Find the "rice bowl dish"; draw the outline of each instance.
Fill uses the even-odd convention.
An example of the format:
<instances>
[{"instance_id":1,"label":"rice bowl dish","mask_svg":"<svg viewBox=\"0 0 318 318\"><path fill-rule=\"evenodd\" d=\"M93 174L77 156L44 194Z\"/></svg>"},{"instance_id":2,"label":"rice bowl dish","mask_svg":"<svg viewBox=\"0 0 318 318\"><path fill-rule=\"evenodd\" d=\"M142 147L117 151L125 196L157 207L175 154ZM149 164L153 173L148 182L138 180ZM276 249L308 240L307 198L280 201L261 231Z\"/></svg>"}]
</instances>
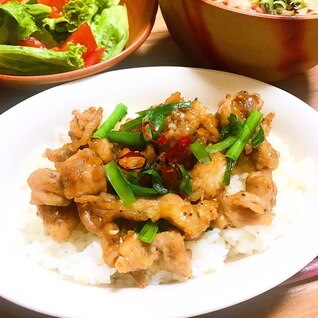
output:
<instances>
[{"instance_id":1,"label":"rice bowl dish","mask_svg":"<svg viewBox=\"0 0 318 318\"><path fill-rule=\"evenodd\" d=\"M60 317L105 317L105 305L108 314L120 316L149 317L149 311L160 299L166 306L156 306L153 317L175 317L194 316L224 308L251 298L272 288L297 272L317 255L317 233L315 229L318 220L315 211L317 200L316 187L310 187L311 181L317 178L316 164L318 155L315 142L317 115L310 107L294 97L269 85L236 75L212 71L186 68L158 67L110 72L88 79L57 87L32 97L0 116L1 148L11 150L1 157L2 168L1 188L7 190L1 192L2 205L8 213L1 213L0 231L2 252L6 256L1 263L0 281L0 293L2 297L20 305L42 313ZM57 147L62 144L70 118L66 115L76 108L83 109L89 105L102 105L108 114L118 101L125 102L133 113L144 107L154 104L170 94L173 88L178 89L189 98L199 97L213 111L219 100L229 93L234 93L242 89L260 93L265 102L265 112L275 110L276 116L270 141L280 152L283 171L278 169L273 175L279 191L275 209L283 212L272 220L274 226L268 234L262 227L257 235L262 240L253 240L252 246L243 243L245 250L235 242L242 238L242 233L229 232L226 237L232 248L220 238L221 234L209 230L199 246L192 246L193 260L207 248L219 256L217 262L203 258L201 263L192 262L193 278L183 282L157 285L163 277L155 277L146 289L121 287L135 285L135 281L127 277L116 284L107 285L107 275L113 274L100 264L101 254L99 243L94 242L92 235L79 233L85 241L79 248L85 255L74 248L73 242L62 247L42 236L42 220L34 215L34 206L28 211L30 196L25 181L31 171L49 163L40 156L46 147ZM287 196L294 212L290 214L281 209L281 203ZM250 227L244 229L245 242L255 235L254 230ZM291 199L285 186L293 181L295 194ZM96 270L93 277L84 270L88 267ZM175 306L181 293L183 298L182 306ZM67 261L62 265L62 254L68 252ZM16 126L23 132L23 143L20 134L16 134ZM153 94L140 94L141 87ZM298 169L292 175L288 174L296 164ZM13 165L18 168L9 171L6 167ZM55 101L61 96L58 109ZM99 288L97 279L104 280ZM34 121L41 113L41 121ZM300 130L298 123L306 123ZM306 202L301 199L306 191ZM225 255L231 258L223 263ZM85 259L80 266L78 258ZM70 269L74 262L79 266ZM52 257L42 257L49 252ZM275 174L281 171L281 179ZM140 298L144 304L140 308ZM74 232L73 240L78 239ZM241 180L236 185L241 187ZM29 130L30 121L33 128ZM87 261L94 258L96 262ZM288 152L292 155L285 158Z\"/></svg>"},{"instance_id":2,"label":"rice bowl dish","mask_svg":"<svg viewBox=\"0 0 318 318\"><path fill-rule=\"evenodd\" d=\"M193 239L185 232L185 246L191 256L191 274L183 275L183 271L174 270L168 272L164 267L157 270L148 269L141 264L137 266L135 261L128 261L129 270L123 271L120 266L116 269L116 261L109 262L109 256L116 252L118 259L122 256L116 251L127 239L128 234L123 234L120 239L121 243L110 252L105 247L105 239L97 233L95 229L91 230L91 224L96 216L87 224L81 215L80 199L74 198L78 206L81 221L67 237L61 240L56 236L55 231L61 231L62 218L52 233L52 229L55 225L47 221L47 216L40 210L35 209L31 206L22 225L22 229L28 242L26 253L30 258L45 268L52 270L56 270L61 274L83 284L112 284L123 287L136 285L136 280L139 287L145 287L145 279L148 285L181 281L185 281L189 278L201 277L206 274L222 270L224 263L233 261L237 258L263 252L274 244L276 239L283 235L296 215L301 209L301 202L305 201L308 194L314 185L314 180L309 176L314 167L314 163L310 157L298 162L290 152L287 143L271 132L267 138L274 149L279 150L279 163L278 168L273 170L273 179L277 187L277 196L273 210L273 216L270 222L261 220L254 224L240 220L235 223L223 223L228 216L224 214L219 215L220 220L211 220L210 227ZM41 205L46 200L40 192L44 190L44 197L51 190L44 184L48 182L40 179L47 177L40 175L49 167L53 173L55 164L58 170L60 162L53 162L60 159L59 154L51 160L51 150L47 147L42 147L47 149L39 165L35 167L35 172L29 171L28 185L24 184L24 189L31 199L31 203L41 209ZM245 190L247 177L251 173L249 168L245 171L245 162L242 169L240 174L232 173L230 181L224 191L227 197ZM65 145L69 145L69 136L73 135L72 130L66 131L61 127L55 130L60 132L55 143L55 148L60 149L64 151ZM134 157L138 151L130 152L127 146L118 154L117 163L123 171L127 170L120 165L123 151L130 155L126 161L132 156L136 161L138 157ZM171 117L187 116L189 110L172 110ZM166 124L166 129L163 136L168 136L170 127L177 130L172 135L178 135L178 124ZM209 167L198 162L197 165L202 166L211 182L215 183L213 175L209 175ZM195 186L194 172L196 165L193 170L189 170L192 186ZM135 279L135 272L144 270L144 280L140 278L140 273ZM183 229L172 217L172 224L181 230L181 235ZM274 152L266 165L266 171L272 164ZM126 216L122 215L120 225L120 232L125 231L122 222ZM246 93L239 93L233 99L232 103ZM34 173L41 181L30 181ZM260 159L262 163L260 170L263 169L265 152ZM79 113L75 111L75 119L80 122ZM210 196L200 193L201 200ZM133 231L137 233L139 226L137 222ZM246 100L252 99L253 94L247 94ZM213 200L221 200L213 192ZM138 245L136 245L133 252L138 254ZM266 116L262 125L266 129ZM173 140L171 149L175 148L175 140ZM261 183L266 183L264 174ZM205 180L200 179L199 183L204 184ZM111 159L107 158L104 164L108 163ZM193 193L188 193L190 200ZM114 210L117 203L112 203ZM199 104L196 98L193 103ZM163 186L170 185L166 181ZM82 188L79 195L84 194ZM38 162L35 156L33 162ZM296 175L295 171L302 171ZM172 200L179 200L176 196ZM88 110L82 113L83 117ZM202 190L208 192L209 188ZM171 97L166 100L171 102ZM167 155L170 150L165 150ZM203 120L207 120L206 114ZM177 249L173 252L178 254ZM186 161L192 159L187 157ZM172 94L173 99L176 94ZM183 198L188 196L183 194ZM71 155L69 160L74 157ZM183 258L182 254L178 257ZM163 107L169 104L165 103ZM223 101L218 104L222 105ZM36 157L40 158L41 154ZM51 198L47 199L51 202ZM136 220L135 216L132 220Z\"/></svg>"}]
</instances>

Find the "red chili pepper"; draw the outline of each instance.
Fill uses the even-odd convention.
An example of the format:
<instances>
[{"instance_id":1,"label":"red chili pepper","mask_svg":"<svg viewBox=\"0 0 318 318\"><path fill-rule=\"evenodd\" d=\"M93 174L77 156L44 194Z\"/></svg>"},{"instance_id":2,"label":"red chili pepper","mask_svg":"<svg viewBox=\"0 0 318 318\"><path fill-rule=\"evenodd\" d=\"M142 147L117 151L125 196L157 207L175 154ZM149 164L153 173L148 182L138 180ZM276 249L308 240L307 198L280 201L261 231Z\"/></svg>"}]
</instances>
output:
<instances>
[{"instance_id":1,"label":"red chili pepper","mask_svg":"<svg viewBox=\"0 0 318 318\"><path fill-rule=\"evenodd\" d=\"M30 36L22 40L20 40L18 41L18 45L23 46L25 46L37 48L46 48L46 46L40 41L34 37Z\"/></svg>"},{"instance_id":2,"label":"red chili pepper","mask_svg":"<svg viewBox=\"0 0 318 318\"><path fill-rule=\"evenodd\" d=\"M122 168L128 171L137 169L141 169L145 167L147 163L146 157L144 155L137 151L131 151L121 155L118 159L118 165ZM131 167L127 167L132 163L130 163L126 160L124 160L128 158L140 158L144 160L141 162L133 162L133 166Z\"/></svg>"},{"instance_id":3,"label":"red chili pepper","mask_svg":"<svg viewBox=\"0 0 318 318\"><path fill-rule=\"evenodd\" d=\"M170 149L166 152L165 159L166 163L171 165L177 163L188 150L190 146L192 140L190 136L187 136L180 138L175 145L175 146Z\"/></svg>"},{"instance_id":4,"label":"red chili pepper","mask_svg":"<svg viewBox=\"0 0 318 318\"><path fill-rule=\"evenodd\" d=\"M163 133L157 132L157 131L154 124L152 122L148 121L147 121L142 124L141 129L143 133L148 139L157 144L159 144L163 145L167 143L167 140ZM151 135L147 130L147 126L151 126L150 127L153 132L155 132L159 133L159 138L155 140L153 139Z\"/></svg>"},{"instance_id":5,"label":"red chili pepper","mask_svg":"<svg viewBox=\"0 0 318 318\"><path fill-rule=\"evenodd\" d=\"M90 55L85 59L84 63L85 67L90 67L88 66L94 65L100 62L102 56L105 51L105 48L103 47L98 49L97 49Z\"/></svg>"}]
</instances>

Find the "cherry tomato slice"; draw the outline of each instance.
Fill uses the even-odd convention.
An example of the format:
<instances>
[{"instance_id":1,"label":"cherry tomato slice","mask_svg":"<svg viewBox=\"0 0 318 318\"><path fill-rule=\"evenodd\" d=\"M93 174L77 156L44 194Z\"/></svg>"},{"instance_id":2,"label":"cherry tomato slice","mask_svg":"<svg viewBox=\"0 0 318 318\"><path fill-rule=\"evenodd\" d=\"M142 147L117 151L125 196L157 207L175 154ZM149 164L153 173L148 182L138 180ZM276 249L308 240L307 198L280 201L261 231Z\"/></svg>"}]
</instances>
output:
<instances>
[{"instance_id":1,"label":"cherry tomato slice","mask_svg":"<svg viewBox=\"0 0 318 318\"><path fill-rule=\"evenodd\" d=\"M38 0L37 3L49 6L52 8L52 11L49 17L52 18L56 18L64 15L63 10L64 5L70 0Z\"/></svg>"},{"instance_id":2,"label":"cherry tomato slice","mask_svg":"<svg viewBox=\"0 0 318 318\"><path fill-rule=\"evenodd\" d=\"M25 46L37 48L46 48L46 46L40 41L34 37L30 36L22 40L20 40L18 41L18 45L23 46Z\"/></svg>"},{"instance_id":3,"label":"cherry tomato slice","mask_svg":"<svg viewBox=\"0 0 318 318\"><path fill-rule=\"evenodd\" d=\"M101 60L101 58L105 50L105 48L103 47L98 49L97 49L90 55L84 60L84 63L85 67L90 67L88 66L94 65L100 62Z\"/></svg>"},{"instance_id":4,"label":"cherry tomato slice","mask_svg":"<svg viewBox=\"0 0 318 318\"><path fill-rule=\"evenodd\" d=\"M90 55L96 51L97 47L98 47L91 29L87 22L85 22L74 32L68 37L60 47L59 50L62 51L67 51L67 45L70 41L71 42L76 45L76 44L80 44L85 46L87 48L86 52L83 53L83 59L86 60Z\"/></svg>"}]
</instances>

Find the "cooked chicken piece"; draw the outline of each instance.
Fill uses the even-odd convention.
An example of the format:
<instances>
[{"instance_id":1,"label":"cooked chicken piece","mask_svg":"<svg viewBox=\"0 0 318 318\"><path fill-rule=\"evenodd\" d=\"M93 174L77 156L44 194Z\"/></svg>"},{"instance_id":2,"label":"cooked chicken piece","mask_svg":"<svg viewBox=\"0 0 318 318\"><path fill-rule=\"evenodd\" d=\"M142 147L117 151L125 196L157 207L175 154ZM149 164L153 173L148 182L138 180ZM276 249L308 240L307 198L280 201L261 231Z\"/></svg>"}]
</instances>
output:
<instances>
[{"instance_id":1,"label":"cooked chicken piece","mask_svg":"<svg viewBox=\"0 0 318 318\"><path fill-rule=\"evenodd\" d=\"M258 93L250 94L245 91L239 91L235 96L228 95L221 101L220 101L218 110L215 117L219 120L221 127L225 126L230 123L227 118L231 114L236 115L238 119L243 120L241 119L246 119L251 110L260 110L263 106L263 101Z\"/></svg>"},{"instance_id":2,"label":"cooked chicken piece","mask_svg":"<svg viewBox=\"0 0 318 318\"><path fill-rule=\"evenodd\" d=\"M265 136L268 136L271 130L272 126L272 122L275 117L275 113L274 112L270 112L263 118L261 124L264 131Z\"/></svg>"},{"instance_id":3,"label":"cooked chicken piece","mask_svg":"<svg viewBox=\"0 0 318 318\"><path fill-rule=\"evenodd\" d=\"M132 272L130 273L131 275L136 281L139 288L143 288L147 287L148 283L148 278L145 270L140 270L138 271Z\"/></svg>"},{"instance_id":4,"label":"cooked chicken piece","mask_svg":"<svg viewBox=\"0 0 318 318\"><path fill-rule=\"evenodd\" d=\"M173 147L176 141L185 136L190 136L196 133L199 128L201 128L200 133L197 137L198 138L203 135L203 130L207 131L206 138L209 133L208 142L214 142L218 141L220 136L217 128L218 124L216 119L213 114L207 112L207 108L197 100L193 100L191 108L174 110L171 114L167 116L166 121L166 127L164 131L164 135L168 140L169 147Z\"/></svg>"},{"instance_id":5,"label":"cooked chicken piece","mask_svg":"<svg viewBox=\"0 0 318 318\"><path fill-rule=\"evenodd\" d=\"M268 212L272 210L276 203L277 188L273 180L272 176L272 172L269 170L260 170L262 171L257 171L250 173L246 179L246 191L250 193L255 194L263 200L265 204L265 211L263 212Z\"/></svg>"},{"instance_id":6,"label":"cooked chicken piece","mask_svg":"<svg viewBox=\"0 0 318 318\"><path fill-rule=\"evenodd\" d=\"M197 204L192 204L184 200L180 197L174 194L166 194L159 199L159 213L160 217L157 219L161 218L165 219L182 231L183 231L186 239L191 240L198 238L208 228L211 221L217 217L217 205L216 201L210 200L205 200L201 201Z\"/></svg>"},{"instance_id":7,"label":"cooked chicken piece","mask_svg":"<svg viewBox=\"0 0 318 318\"><path fill-rule=\"evenodd\" d=\"M77 226L80 220L79 219L77 211L77 208L75 204L72 204L66 207L62 207L42 205L38 205L37 208L38 215L43 219L44 229L46 234L50 236L55 240L60 242L67 241L73 231Z\"/></svg>"},{"instance_id":8,"label":"cooked chicken piece","mask_svg":"<svg viewBox=\"0 0 318 318\"><path fill-rule=\"evenodd\" d=\"M251 160L255 166L257 170L268 169L273 170L277 168L279 164L279 152L274 149L270 143L266 140L264 142L254 149L250 155Z\"/></svg>"},{"instance_id":9,"label":"cooked chicken piece","mask_svg":"<svg viewBox=\"0 0 318 318\"><path fill-rule=\"evenodd\" d=\"M191 177L191 183L193 191L189 196L190 201L195 201L203 199L211 200L220 192L224 189L224 183L223 181L227 163L225 155L219 152L211 155L211 162L201 163L197 162L194 167L189 173Z\"/></svg>"},{"instance_id":10,"label":"cooked chicken piece","mask_svg":"<svg viewBox=\"0 0 318 318\"><path fill-rule=\"evenodd\" d=\"M27 182L31 190L31 204L42 205L67 206L72 202L66 198L63 191L63 185L60 177L60 173L54 170L47 168L40 168L33 172L28 178Z\"/></svg>"},{"instance_id":11,"label":"cooked chicken piece","mask_svg":"<svg viewBox=\"0 0 318 318\"><path fill-rule=\"evenodd\" d=\"M103 228L99 235L101 239L101 244L103 252L103 257L105 261L105 262L108 266L113 267L115 266L115 262L119 255L119 248L121 236L120 234L120 230L117 224L115 223L107 223Z\"/></svg>"},{"instance_id":12,"label":"cooked chicken piece","mask_svg":"<svg viewBox=\"0 0 318 318\"><path fill-rule=\"evenodd\" d=\"M105 224L109 223L116 219L120 218L124 218L129 220L138 221L146 221L149 217L153 220L159 219L158 214L158 200L146 198L138 198L138 200L129 207L125 207L120 199L116 196L108 193L103 192L98 195L86 195L75 198L75 202L77 203L79 211L88 211L97 216L101 218L104 223Z\"/></svg>"},{"instance_id":13,"label":"cooked chicken piece","mask_svg":"<svg viewBox=\"0 0 318 318\"><path fill-rule=\"evenodd\" d=\"M69 135L72 141L79 141L87 143L90 138L95 130L97 130L101 123L103 116L103 110L100 106L99 108L94 107L90 107L82 112L82 113L75 109L72 113L74 117L71 122L70 125Z\"/></svg>"},{"instance_id":14,"label":"cooked chicken piece","mask_svg":"<svg viewBox=\"0 0 318 318\"><path fill-rule=\"evenodd\" d=\"M106 164L110 162L114 159L113 146L113 144L106 138L102 138L104 139L93 139L89 140L88 144L90 149L91 149L95 152L97 156L101 158L104 164Z\"/></svg>"},{"instance_id":15,"label":"cooked chicken piece","mask_svg":"<svg viewBox=\"0 0 318 318\"><path fill-rule=\"evenodd\" d=\"M272 209L276 202L276 197L277 189L272 177L271 171L267 170L261 170L263 171L254 172L249 175L246 180L246 191L240 191L232 195L228 195L223 191L218 198L218 212L223 215L224 215L230 226L236 227L238 228L247 225L270 225L273 216Z\"/></svg>"},{"instance_id":16,"label":"cooked chicken piece","mask_svg":"<svg viewBox=\"0 0 318 318\"><path fill-rule=\"evenodd\" d=\"M116 269L121 273L126 273L140 270L147 269L153 264L154 260L152 254L151 256L150 244L145 243L138 239L138 234L133 231L129 231L126 236L124 240L119 247L119 257L116 259L115 264Z\"/></svg>"},{"instance_id":17,"label":"cooked chicken piece","mask_svg":"<svg viewBox=\"0 0 318 318\"><path fill-rule=\"evenodd\" d=\"M168 231L157 234L154 240L151 245L151 249L152 253L156 255L155 262L155 266L159 268L157 269L164 270L189 278L192 272L191 267L191 255L190 251L186 250L185 246L184 239L181 234L175 231Z\"/></svg>"},{"instance_id":18,"label":"cooked chicken piece","mask_svg":"<svg viewBox=\"0 0 318 318\"><path fill-rule=\"evenodd\" d=\"M203 114L200 116L201 122L203 126L210 135L210 136L208 140L209 143L214 143L219 141L220 137L219 131L218 128L219 125L217 120L215 116L214 115L210 113L205 113L207 114Z\"/></svg>"},{"instance_id":19,"label":"cooked chicken piece","mask_svg":"<svg viewBox=\"0 0 318 318\"><path fill-rule=\"evenodd\" d=\"M167 220L179 229L184 232L186 239L194 239L199 237L208 227L211 221L217 217L216 202L212 200L206 200L202 201L197 204L192 204L184 200L176 194L167 194L162 196L157 199L140 198L128 208L124 206L117 196L106 193L102 193L98 196L88 195L75 198L77 204L81 215L82 211L88 211L101 218L105 224L109 223L118 218L123 218L135 221L145 221L150 218L154 222L162 218Z\"/></svg>"},{"instance_id":20,"label":"cooked chicken piece","mask_svg":"<svg viewBox=\"0 0 318 318\"><path fill-rule=\"evenodd\" d=\"M165 100L165 104L176 102L180 102L185 100L182 97L180 92L174 92L176 93L172 93L171 96L170 96Z\"/></svg>"},{"instance_id":21,"label":"cooked chicken piece","mask_svg":"<svg viewBox=\"0 0 318 318\"><path fill-rule=\"evenodd\" d=\"M198 115L192 106L191 108L174 110L171 114L167 116L166 121L166 129L164 130L164 134L168 141L169 146L172 147L175 145L176 141L185 136L189 136L196 132L200 125L200 119Z\"/></svg>"},{"instance_id":22,"label":"cooked chicken piece","mask_svg":"<svg viewBox=\"0 0 318 318\"><path fill-rule=\"evenodd\" d=\"M75 154L80 147L87 145L93 133L99 126L102 120L103 109L100 106L97 110L95 107L91 107L81 113L75 109L73 112L74 117L70 124L69 135L72 141L72 142L64 144L63 147L54 150L46 149L45 156L51 161L56 163L65 161L67 159L71 156Z\"/></svg>"},{"instance_id":23,"label":"cooked chicken piece","mask_svg":"<svg viewBox=\"0 0 318 318\"><path fill-rule=\"evenodd\" d=\"M69 199L88 194L96 194L102 191L106 191L106 178L104 170L102 166L103 162L91 149L87 148L81 150L63 162L57 165L57 170L60 174L65 196Z\"/></svg>"},{"instance_id":24,"label":"cooked chicken piece","mask_svg":"<svg viewBox=\"0 0 318 318\"><path fill-rule=\"evenodd\" d=\"M249 173L256 170L254 169L256 169L254 164L249 155L248 157L244 152L242 152L238 160L234 166L232 171L232 175L237 174L239 175L245 173Z\"/></svg>"},{"instance_id":25,"label":"cooked chicken piece","mask_svg":"<svg viewBox=\"0 0 318 318\"><path fill-rule=\"evenodd\" d=\"M144 155L140 154L142 153L132 151L128 148L123 148L119 154L118 159L118 163L120 167L126 170L133 170L140 169L144 167L145 167L147 161Z\"/></svg>"},{"instance_id":26,"label":"cooked chicken piece","mask_svg":"<svg viewBox=\"0 0 318 318\"><path fill-rule=\"evenodd\" d=\"M140 153L146 158L148 162L153 163L157 160L157 156L155 152L154 146L152 144L148 143L146 146L145 150Z\"/></svg>"},{"instance_id":27,"label":"cooked chicken piece","mask_svg":"<svg viewBox=\"0 0 318 318\"><path fill-rule=\"evenodd\" d=\"M53 149L46 149L44 154L46 158L52 162L57 163L65 161L67 159L73 155L77 152L78 148L74 147L73 148L73 143L66 143L60 148L52 150Z\"/></svg>"},{"instance_id":28,"label":"cooked chicken piece","mask_svg":"<svg viewBox=\"0 0 318 318\"><path fill-rule=\"evenodd\" d=\"M92 212L88 210L82 209L78 209L78 213L81 221L85 227L88 231L97 235L101 235L100 234L103 228L104 223L101 217L98 216Z\"/></svg>"},{"instance_id":29,"label":"cooked chicken piece","mask_svg":"<svg viewBox=\"0 0 318 318\"><path fill-rule=\"evenodd\" d=\"M229 225L233 227L239 228L248 225L270 225L272 218L272 214L269 212L261 214L265 209L262 200L257 196L247 192L243 191L232 195L227 195L223 192L219 195L218 200L218 212L224 215Z\"/></svg>"},{"instance_id":30,"label":"cooked chicken piece","mask_svg":"<svg viewBox=\"0 0 318 318\"><path fill-rule=\"evenodd\" d=\"M177 231L171 231L163 232L156 235L154 241L150 244L144 243L138 239L138 235L130 230L119 248L119 253L120 255L115 262L115 266L120 273L125 273L138 271L147 269L153 272L163 270L183 276L187 278L191 277L191 257L189 253L185 248L184 239Z\"/></svg>"}]
</instances>

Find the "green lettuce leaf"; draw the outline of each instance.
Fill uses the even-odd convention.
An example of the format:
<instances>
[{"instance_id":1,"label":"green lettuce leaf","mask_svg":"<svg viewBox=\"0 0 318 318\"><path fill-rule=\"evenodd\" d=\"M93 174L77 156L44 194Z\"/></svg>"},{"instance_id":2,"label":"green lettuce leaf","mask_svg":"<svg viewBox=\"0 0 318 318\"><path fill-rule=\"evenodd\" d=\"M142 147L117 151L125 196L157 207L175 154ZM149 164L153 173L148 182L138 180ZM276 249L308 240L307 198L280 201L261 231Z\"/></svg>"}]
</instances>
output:
<instances>
[{"instance_id":1,"label":"green lettuce leaf","mask_svg":"<svg viewBox=\"0 0 318 318\"><path fill-rule=\"evenodd\" d=\"M38 28L32 16L27 9L23 4L16 1L12 1L5 4L0 4L0 34L1 32L0 40L0 44L8 44L13 43L20 39L23 39L29 36L33 33L38 30Z\"/></svg>"},{"instance_id":2,"label":"green lettuce leaf","mask_svg":"<svg viewBox=\"0 0 318 318\"><path fill-rule=\"evenodd\" d=\"M42 24L42 19L47 18L50 14L52 12L52 8L49 6L44 5L40 4L23 4L34 19L36 23Z\"/></svg>"},{"instance_id":3,"label":"green lettuce leaf","mask_svg":"<svg viewBox=\"0 0 318 318\"><path fill-rule=\"evenodd\" d=\"M117 6L120 2L120 0L97 0L98 4L98 7L102 9L107 8L114 7L112 6Z\"/></svg>"},{"instance_id":4,"label":"green lettuce leaf","mask_svg":"<svg viewBox=\"0 0 318 318\"><path fill-rule=\"evenodd\" d=\"M115 6L110 8L104 9L100 14L96 14L91 24L91 28L98 46L102 46L106 48L105 52L103 56L102 60L108 59L120 53L124 48L127 42L129 34L129 27L128 23L127 10L125 6Z\"/></svg>"},{"instance_id":5,"label":"green lettuce leaf","mask_svg":"<svg viewBox=\"0 0 318 318\"><path fill-rule=\"evenodd\" d=\"M91 21L92 17L97 13L98 9L98 5L96 0L71 0L65 4L63 8L64 12L64 16L57 18L53 19L51 18L47 18L43 19L43 23L44 27L47 27L50 31L62 33L65 32L73 32L82 24L86 21L88 22Z\"/></svg>"},{"instance_id":6,"label":"green lettuce leaf","mask_svg":"<svg viewBox=\"0 0 318 318\"><path fill-rule=\"evenodd\" d=\"M0 45L0 74L23 75L32 75L51 74L64 72L82 68L84 64L82 56L82 52L85 50L85 46L69 44L68 51L64 52L58 52L47 49L7 45Z\"/></svg>"}]
</instances>

